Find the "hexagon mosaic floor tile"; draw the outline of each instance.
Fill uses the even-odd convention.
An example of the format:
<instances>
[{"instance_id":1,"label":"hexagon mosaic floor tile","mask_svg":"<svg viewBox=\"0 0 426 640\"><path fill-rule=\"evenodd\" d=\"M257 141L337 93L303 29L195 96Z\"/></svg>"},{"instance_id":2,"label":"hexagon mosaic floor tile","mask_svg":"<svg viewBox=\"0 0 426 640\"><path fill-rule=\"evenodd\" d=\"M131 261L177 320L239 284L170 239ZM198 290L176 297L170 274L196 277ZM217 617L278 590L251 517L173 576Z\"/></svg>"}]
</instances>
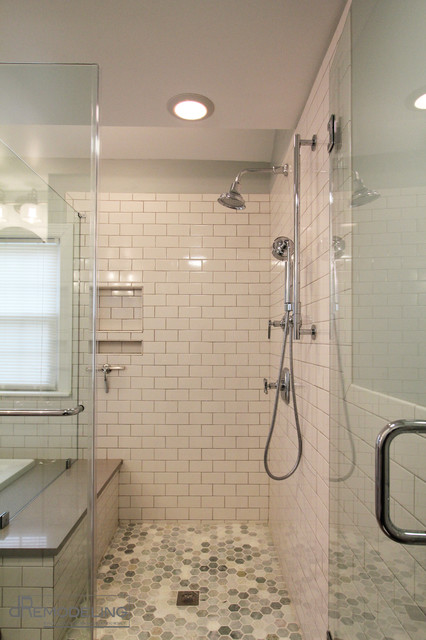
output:
<instances>
[{"instance_id":1,"label":"hexagon mosaic floor tile","mask_svg":"<svg viewBox=\"0 0 426 640\"><path fill-rule=\"evenodd\" d=\"M179 523L130 523L120 526L99 568L98 591L100 598L114 615L114 606L122 607L120 624L128 627L97 629L97 640L245 640L302 640L300 629L282 575L267 524L260 523L183 524ZM199 604L180 606L176 604L178 591L199 591ZM68 634L68 640L79 639L75 631ZM116 616L109 621L115 625Z\"/></svg>"},{"instance_id":2,"label":"hexagon mosaic floor tile","mask_svg":"<svg viewBox=\"0 0 426 640\"><path fill-rule=\"evenodd\" d=\"M371 546L367 538L355 527L331 527L329 610L329 618L334 640L349 638L353 640L426 640L426 610L418 604L426 602L426 582L422 578L425 574L419 570L417 574L416 590L413 589L415 575L412 567L398 547L392 551L392 558L388 559Z\"/></svg>"}]
</instances>

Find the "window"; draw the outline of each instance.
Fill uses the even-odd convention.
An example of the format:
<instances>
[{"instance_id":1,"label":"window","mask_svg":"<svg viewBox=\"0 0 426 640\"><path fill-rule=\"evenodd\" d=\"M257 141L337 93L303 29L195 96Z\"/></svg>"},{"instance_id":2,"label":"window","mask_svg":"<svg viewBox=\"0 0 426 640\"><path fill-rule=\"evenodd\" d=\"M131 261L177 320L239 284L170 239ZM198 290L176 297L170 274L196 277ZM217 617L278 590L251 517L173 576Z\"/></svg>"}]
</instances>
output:
<instances>
[{"instance_id":1,"label":"window","mask_svg":"<svg viewBox=\"0 0 426 640\"><path fill-rule=\"evenodd\" d=\"M65 394L70 392L71 336L71 281L67 285L64 280L64 270L70 274L70 269L64 269L64 258L60 239L50 239L45 242L35 239L8 238L0 240L0 393L39 394Z\"/></svg>"}]
</instances>

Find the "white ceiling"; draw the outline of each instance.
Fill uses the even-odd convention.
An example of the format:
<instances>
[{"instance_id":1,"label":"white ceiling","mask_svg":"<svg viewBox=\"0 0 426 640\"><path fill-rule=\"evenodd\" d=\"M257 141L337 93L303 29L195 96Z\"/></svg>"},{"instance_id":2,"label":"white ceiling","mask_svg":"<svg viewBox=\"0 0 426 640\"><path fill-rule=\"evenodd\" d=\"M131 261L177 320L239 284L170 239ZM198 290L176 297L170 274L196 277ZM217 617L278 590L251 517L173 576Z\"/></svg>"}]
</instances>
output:
<instances>
[{"instance_id":1,"label":"white ceiling","mask_svg":"<svg viewBox=\"0 0 426 640\"><path fill-rule=\"evenodd\" d=\"M100 99L102 155L107 158L169 158L270 160L274 130L294 128L347 0L76 0L59 2L55 0L1 0L0 60L4 62L31 62L98 63L100 67ZM202 93L214 101L215 111L212 117L198 124L181 122L168 113L166 104L169 97L182 92ZM52 153L53 132L46 139L46 149L39 148L39 153Z\"/></svg>"}]
</instances>

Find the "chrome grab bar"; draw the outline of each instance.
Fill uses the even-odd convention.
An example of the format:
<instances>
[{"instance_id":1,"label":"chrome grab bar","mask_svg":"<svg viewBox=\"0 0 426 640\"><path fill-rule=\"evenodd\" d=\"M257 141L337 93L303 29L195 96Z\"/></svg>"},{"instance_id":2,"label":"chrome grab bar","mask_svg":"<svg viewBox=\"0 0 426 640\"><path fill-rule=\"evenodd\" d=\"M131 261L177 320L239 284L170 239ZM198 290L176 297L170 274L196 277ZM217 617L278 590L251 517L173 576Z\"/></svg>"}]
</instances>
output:
<instances>
[{"instance_id":1,"label":"chrome grab bar","mask_svg":"<svg viewBox=\"0 0 426 640\"><path fill-rule=\"evenodd\" d=\"M391 443L396 436L406 433L426 434L426 421L416 420L399 420L388 424L382 429L378 435L376 442L375 497L376 517L379 525L383 532L391 539L402 544L426 544L426 531L411 531L402 529L396 526L392 521L390 515L390 457L389 452Z\"/></svg>"},{"instance_id":2,"label":"chrome grab bar","mask_svg":"<svg viewBox=\"0 0 426 640\"><path fill-rule=\"evenodd\" d=\"M80 404L75 407L67 409L0 409L0 416L9 416L13 417L15 416L28 417L32 416L37 417L45 416L43 417L54 417L71 416L76 415L84 411L84 406Z\"/></svg>"}]
</instances>

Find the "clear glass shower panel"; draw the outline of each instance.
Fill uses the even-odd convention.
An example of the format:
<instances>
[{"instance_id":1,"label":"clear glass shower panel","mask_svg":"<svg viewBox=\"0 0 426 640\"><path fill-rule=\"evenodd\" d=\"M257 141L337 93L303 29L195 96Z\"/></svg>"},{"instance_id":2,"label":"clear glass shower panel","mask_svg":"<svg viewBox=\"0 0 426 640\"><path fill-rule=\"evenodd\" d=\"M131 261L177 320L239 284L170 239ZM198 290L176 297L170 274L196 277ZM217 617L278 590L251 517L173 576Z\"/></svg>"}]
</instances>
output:
<instances>
[{"instance_id":1,"label":"clear glass shower panel","mask_svg":"<svg viewBox=\"0 0 426 640\"><path fill-rule=\"evenodd\" d=\"M426 636L426 545L397 543L382 531L375 516L376 469L375 448L377 437L386 424L399 420L423 422L426 418L426 189L425 112L415 108L414 100L426 90L424 83L425 25L424 2L413 0L408 12L406 2L381 0L353 0L350 12L330 72L330 113L335 113L337 124L337 143L330 156L331 184L331 293L332 347L330 461L330 557L329 628L333 640L423 640ZM390 489L389 514L393 523L404 531L426 531L426 437L409 432L394 439L389 452Z\"/></svg>"},{"instance_id":2,"label":"clear glass shower panel","mask_svg":"<svg viewBox=\"0 0 426 640\"><path fill-rule=\"evenodd\" d=\"M2 416L1 449L0 512L8 512L11 519L78 457L78 416L59 417L14 415L19 410L27 411L32 408L40 411L58 408L73 409L79 406L79 364L78 317L80 290L80 219L77 212L70 206L4 144L0 143L1 208L0 225L0 289L2 293L0 316L0 350L2 361L0 373L0 409L11 412L10 416Z\"/></svg>"},{"instance_id":3,"label":"clear glass shower panel","mask_svg":"<svg viewBox=\"0 0 426 640\"><path fill-rule=\"evenodd\" d=\"M80 637L85 640L91 638L91 621L87 617L81 620L76 608L92 602L93 549L92 484L93 464L94 272L96 166L97 69L96 65L0 65L0 86L4 97L0 109L0 204L0 561L8 570L1 573L2 603L1 634L19 640L63 640L74 626L81 626ZM80 156L71 176L67 165L67 150L70 136L77 137ZM85 210L80 212L73 196L75 180L87 195Z\"/></svg>"}]
</instances>

